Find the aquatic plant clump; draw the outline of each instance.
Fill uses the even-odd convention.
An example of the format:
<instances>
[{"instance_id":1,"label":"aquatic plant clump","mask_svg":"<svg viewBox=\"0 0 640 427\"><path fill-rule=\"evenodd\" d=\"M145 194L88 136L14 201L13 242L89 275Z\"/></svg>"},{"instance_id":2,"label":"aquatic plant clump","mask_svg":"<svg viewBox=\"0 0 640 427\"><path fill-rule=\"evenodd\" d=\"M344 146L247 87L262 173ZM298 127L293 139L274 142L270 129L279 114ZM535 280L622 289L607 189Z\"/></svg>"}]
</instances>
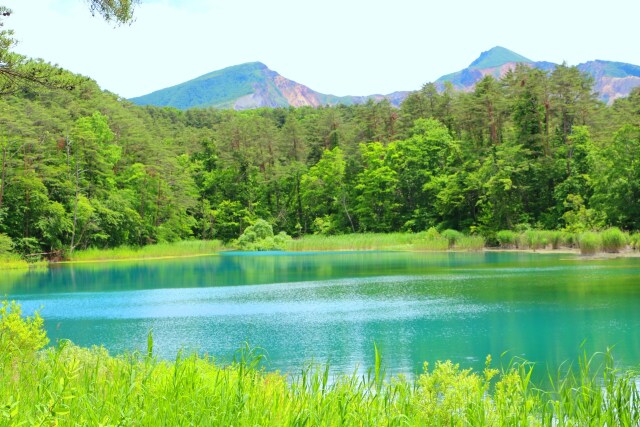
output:
<instances>
[{"instance_id":1,"label":"aquatic plant clump","mask_svg":"<svg viewBox=\"0 0 640 427\"><path fill-rule=\"evenodd\" d=\"M612 227L601 232L602 245L602 249L606 252L615 253L619 252L626 247L628 238L620 229L616 227Z\"/></svg>"},{"instance_id":2,"label":"aquatic plant clump","mask_svg":"<svg viewBox=\"0 0 640 427\"><path fill-rule=\"evenodd\" d=\"M592 232L583 232L579 237L579 243L580 251L582 255L592 255L597 253L601 249L602 245L602 240L600 235L596 233Z\"/></svg>"},{"instance_id":3,"label":"aquatic plant clump","mask_svg":"<svg viewBox=\"0 0 640 427\"><path fill-rule=\"evenodd\" d=\"M506 249L510 249L517 248L518 239L518 235L514 232L510 230L501 230L496 234L496 238L501 248Z\"/></svg>"}]
</instances>

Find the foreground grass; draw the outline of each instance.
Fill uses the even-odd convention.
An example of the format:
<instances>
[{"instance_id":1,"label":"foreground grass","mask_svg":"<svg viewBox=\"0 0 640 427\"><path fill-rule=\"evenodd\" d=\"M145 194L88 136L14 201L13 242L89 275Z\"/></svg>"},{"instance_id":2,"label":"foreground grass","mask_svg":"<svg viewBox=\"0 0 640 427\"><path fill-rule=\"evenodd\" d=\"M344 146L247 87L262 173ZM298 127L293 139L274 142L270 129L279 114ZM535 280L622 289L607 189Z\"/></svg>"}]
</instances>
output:
<instances>
[{"instance_id":1,"label":"foreground grass","mask_svg":"<svg viewBox=\"0 0 640 427\"><path fill-rule=\"evenodd\" d=\"M70 261L96 261L103 260L136 259L186 256L210 254L220 251L223 247L222 243L217 240L191 240L185 241L144 246L142 247L132 247L126 246L110 249L90 249L79 251L75 251L69 258Z\"/></svg>"},{"instance_id":2,"label":"foreground grass","mask_svg":"<svg viewBox=\"0 0 640 427\"><path fill-rule=\"evenodd\" d=\"M432 370L425 364L424 372L414 380L385 377L379 353L374 349L374 367L365 375L358 374L330 376L328 367L308 367L298 374L289 376L259 369L260 357L248 348L238 352L236 360L230 366L220 366L208 357L178 354L174 361L159 361L153 355L153 342L150 335L146 354L137 353L113 357L103 348L81 348L64 341L56 347L38 351L46 342L40 317L23 319L18 306L4 303L1 310L0 337L0 425L190 425L240 426L393 425L449 425L526 426L638 425L640 421L640 397L634 373L617 371L609 354L582 359L578 369L551 377L547 389L536 388L531 381L533 365L519 362L502 371L491 368L489 358L483 372L472 372L450 362L437 362Z\"/></svg>"}]
</instances>

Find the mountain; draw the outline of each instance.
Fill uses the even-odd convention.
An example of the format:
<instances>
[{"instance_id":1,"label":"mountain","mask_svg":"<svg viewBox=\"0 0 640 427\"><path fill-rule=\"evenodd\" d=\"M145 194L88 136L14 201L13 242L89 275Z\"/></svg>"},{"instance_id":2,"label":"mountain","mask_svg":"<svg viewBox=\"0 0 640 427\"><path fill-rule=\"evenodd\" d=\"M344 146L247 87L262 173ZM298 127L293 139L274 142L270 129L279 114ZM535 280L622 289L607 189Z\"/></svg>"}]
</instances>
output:
<instances>
[{"instance_id":1,"label":"mountain","mask_svg":"<svg viewBox=\"0 0 640 427\"><path fill-rule=\"evenodd\" d=\"M599 60L595 60L580 64L576 67L581 71L590 75L594 78L594 90L599 94L599 98L610 105L615 99L627 96L633 88L640 86L640 66L625 63Z\"/></svg>"},{"instance_id":2,"label":"mountain","mask_svg":"<svg viewBox=\"0 0 640 427\"><path fill-rule=\"evenodd\" d=\"M239 110L263 107L317 106L343 104L347 105L365 103L370 99L377 101L388 99L394 106L399 106L409 92L397 92L388 95L348 96L341 97L319 93L303 85L290 80L271 70L262 62L251 62L212 72L175 86L159 90L149 94L131 99L131 101L139 105L171 106L180 109L202 107L231 108Z\"/></svg>"},{"instance_id":3,"label":"mountain","mask_svg":"<svg viewBox=\"0 0 640 427\"><path fill-rule=\"evenodd\" d=\"M169 106L181 109L200 107L231 108L239 110L262 107L317 106L344 104L349 105L367 103L370 99L376 102L386 99L394 106L399 106L410 92L400 91L385 95L351 96L336 96L319 93L306 86L285 78L260 62L252 62L230 67L209 73L186 82L145 95L130 100L139 105ZM547 71L551 71L558 65L551 62L532 60L503 47L497 46L484 52L465 69L440 77L435 83L439 90L443 89L446 82L450 82L456 90L471 91L482 78L489 75L499 78L520 63ZM618 62L596 60L577 65L579 70L594 77L594 90L599 93L600 99L610 104L617 98L627 96L634 87L640 86L640 66Z\"/></svg>"},{"instance_id":4,"label":"mountain","mask_svg":"<svg viewBox=\"0 0 640 427\"><path fill-rule=\"evenodd\" d=\"M536 62L503 47L497 46L483 53L466 68L457 72L440 77L435 83L439 89L444 89L444 82L450 82L456 90L468 91L472 90L476 83L486 76L490 75L498 79L505 75L509 70L513 70L517 64L525 64L530 66L547 70L552 70L556 65L552 63L542 61Z\"/></svg>"},{"instance_id":5,"label":"mountain","mask_svg":"<svg viewBox=\"0 0 640 427\"><path fill-rule=\"evenodd\" d=\"M477 82L487 75L500 78L510 70L514 69L517 64L525 64L529 66L547 71L551 71L558 65L551 62L541 61L533 61L510 50L503 47L497 46L483 53L465 69L441 77L435 82L437 87L442 91L445 82L450 82L455 90L472 91ZM618 62L597 60L580 64L576 67L582 72L588 74L594 78L594 90L598 93L601 100L610 104L617 98L627 96L634 87L640 86L640 66Z\"/></svg>"}]
</instances>

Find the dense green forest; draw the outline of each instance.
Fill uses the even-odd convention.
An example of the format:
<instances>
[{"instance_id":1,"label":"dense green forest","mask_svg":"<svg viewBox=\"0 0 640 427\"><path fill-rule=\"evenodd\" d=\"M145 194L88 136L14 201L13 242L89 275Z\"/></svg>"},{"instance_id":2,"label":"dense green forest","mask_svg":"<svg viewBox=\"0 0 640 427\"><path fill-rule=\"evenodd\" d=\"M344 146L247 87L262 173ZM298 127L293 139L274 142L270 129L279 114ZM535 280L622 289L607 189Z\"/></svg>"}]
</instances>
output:
<instances>
[{"instance_id":1,"label":"dense green forest","mask_svg":"<svg viewBox=\"0 0 640 427\"><path fill-rule=\"evenodd\" d=\"M210 109L180 110L138 106L100 89L94 81L76 78L71 90L27 84L0 98L0 232L10 237L16 251L27 254L52 252L61 257L78 248L101 248L191 239L234 239L259 218L267 219L276 229L292 235L367 232L418 231L433 227L482 234L490 243L500 229L564 229L575 232L614 226L629 230L640 229L640 90L608 107L596 99L590 79L574 68L562 65L549 73L521 66L498 80L486 76L471 93L454 92L450 87L439 93L431 83L409 96L398 110L385 102L321 108L261 109L241 112Z\"/></svg>"}]
</instances>

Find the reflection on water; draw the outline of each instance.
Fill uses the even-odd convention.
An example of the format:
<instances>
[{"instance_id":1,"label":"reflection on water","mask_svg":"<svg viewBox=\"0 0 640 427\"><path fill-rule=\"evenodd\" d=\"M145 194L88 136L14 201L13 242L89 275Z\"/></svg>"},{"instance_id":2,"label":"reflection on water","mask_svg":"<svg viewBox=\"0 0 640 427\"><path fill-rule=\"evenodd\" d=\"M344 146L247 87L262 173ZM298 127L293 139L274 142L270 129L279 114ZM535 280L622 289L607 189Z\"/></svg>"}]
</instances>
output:
<instances>
[{"instance_id":1,"label":"reflection on water","mask_svg":"<svg viewBox=\"0 0 640 427\"><path fill-rule=\"evenodd\" d=\"M575 359L584 341L587 352L600 351L615 345L615 359L628 366L640 363L640 340L635 332L640 326L637 308L640 301L640 259L584 260L571 256L510 253L434 253L354 252L302 254L262 253L225 253L218 256L158 261L69 265L31 272L16 280L0 280L0 292L21 302L26 313L41 307L51 341L67 337L79 345L103 345L115 353L145 348L147 332L151 329L159 356L172 359L180 348L205 352L227 361L244 342L266 349L271 370L296 371L307 361L330 362L336 370L351 372L356 365L370 366L374 341L382 350L389 372L418 372L424 360L450 359L462 365L480 369L488 353L496 360L505 352L505 364L513 357L522 357L554 369L564 360Z\"/></svg>"}]
</instances>

